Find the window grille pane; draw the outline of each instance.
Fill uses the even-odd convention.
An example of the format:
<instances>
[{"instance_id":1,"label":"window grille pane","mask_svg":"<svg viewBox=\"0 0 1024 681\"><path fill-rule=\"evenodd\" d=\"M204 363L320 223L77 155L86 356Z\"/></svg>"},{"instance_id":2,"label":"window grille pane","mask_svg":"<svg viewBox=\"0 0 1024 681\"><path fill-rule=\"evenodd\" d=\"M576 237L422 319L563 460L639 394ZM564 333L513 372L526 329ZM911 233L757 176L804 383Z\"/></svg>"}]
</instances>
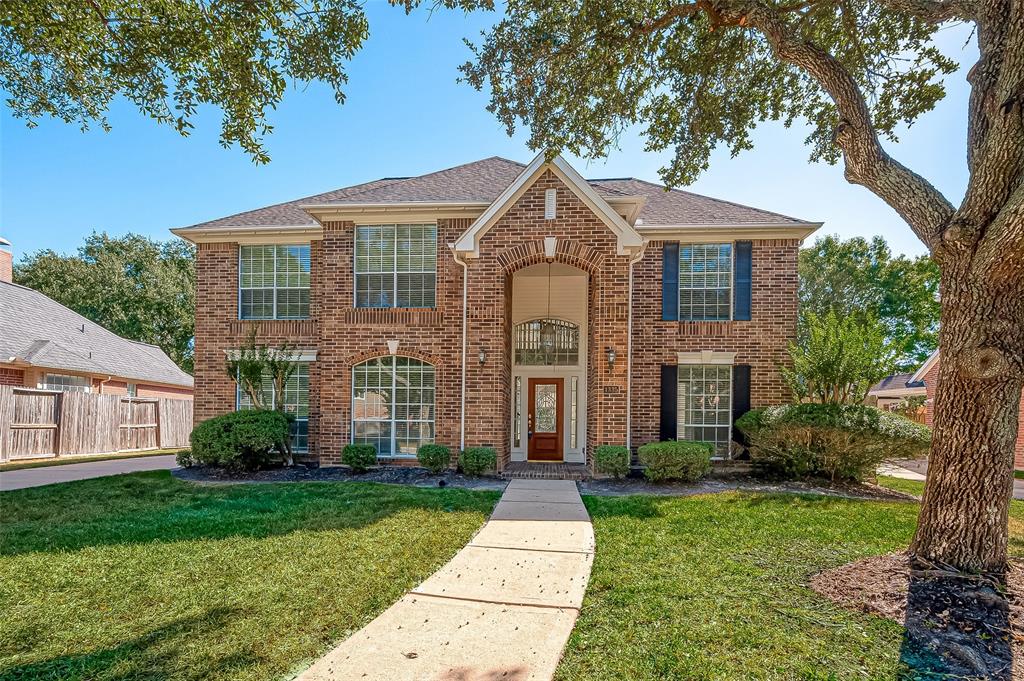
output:
<instances>
[{"instance_id":1,"label":"window grille pane","mask_svg":"<svg viewBox=\"0 0 1024 681\"><path fill-rule=\"evenodd\" d=\"M388 225L357 226L355 232L355 301L357 307L436 307L436 226L427 224Z\"/></svg>"},{"instance_id":2,"label":"window grille pane","mask_svg":"<svg viewBox=\"0 0 1024 681\"><path fill-rule=\"evenodd\" d=\"M309 317L310 245L259 245L261 246L240 246L240 258L239 282L240 292L239 315L241 319L297 319Z\"/></svg>"},{"instance_id":3,"label":"window grille pane","mask_svg":"<svg viewBox=\"0 0 1024 681\"><path fill-rule=\"evenodd\" d=\"M515 363L519 365L570 366L579 364L579 327L569 322L555 319L539 319L517 325L514 330ZM545 333L550 334L549 338L545 339Z\"/></svg>"},{"instance_id":4,"label":"window grille pane","mask_svg":"<svg viewBox=\"0 0 1024 681\"><path fill-rule=\"evenodd\" d=\"M717 365L680 365L678 369L677 430L679 439L711 442L715 447L717 456L728 456L731 439L731 405L732 367Z\"/></svg>"},{"instance_id":5,"label":"window grille pane","mask_svg":"<svg viewBox=\"0 0 1024 681\"><path fill-rule=\"evenodd\" d=\"M91 388L91 379L87 377L69 375L53 374L44 374L43 382L39 387L45 390L50 390L70 392L90 392Z\"/></svg>"},{"instance_id":6,"label":"window grille pane","mask_svg":"<svg viewBox=\"0 0 1024 681\"><path fill-rule=\"evenodd\" d=\"M435 396L434 392L435 372L432 365L411 358L390 356L373 359L353 367L353 442L374 444L380 456L414 456L419 445L434 441Z\"/></svg>"},{"instance_id":7,"label":"window grille pane","mask_svg":"<svg viewBox=\"0 0 1024 681\"><path fill-rule=\"evenodd\" d=\"M691 244L680 247L679 290L679 319L684 320L702 320L719 321L731 319L732 257L732 244Z\"/></svg>"}]
</instances>

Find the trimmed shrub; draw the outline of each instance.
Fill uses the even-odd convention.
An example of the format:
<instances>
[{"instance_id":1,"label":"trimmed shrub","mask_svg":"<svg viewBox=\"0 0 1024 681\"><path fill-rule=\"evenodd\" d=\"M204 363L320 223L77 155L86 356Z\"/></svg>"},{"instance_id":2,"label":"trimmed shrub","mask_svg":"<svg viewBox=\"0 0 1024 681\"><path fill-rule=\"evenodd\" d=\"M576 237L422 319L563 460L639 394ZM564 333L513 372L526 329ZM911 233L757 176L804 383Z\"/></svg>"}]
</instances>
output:
<instances>
[{"instance_id":1,"label":"trimmed shrub","mask_svg":"<svg viewBox=\"0 0 1024 681\"><path fill-rule=\"evenodd\" d=\"M185 465L202 464L236 470L256 470L279 458L289 434L288 418L279 411L267 410L240 410L206 420L194 428L190 437L191 452Z\"/></svg>"},{"instance_id":2,"label":"trimmed shrub","mask_svg":"<svg viewBox=\"0 0 1024 681\"><path fill-rule=\"evenodd\" d=\"M459 466L464 474L472 476L477 476L489 471L496 469L496 453L494 449L490 447L471 447L463 450L459 460Z\"/></svg>"},{"instance_id":3,"label":"trimmed shrub","mask_svg":"<svg viewBox=\"0 0 1024 681\"><path fill-rule=\"evenodd\" d=\"M646 478L652 482L676 480L690 482L694 482L707 475L711 468L711 458L714 453L714 445L707 442L677 441L666 441L643 445L638 448L638 456L640 463L646 466L644 473Z\"/></svg>"},{"instance_id":4,"label":"trimmed shrub","mask_svg":"<svg viewBox=\"0 0 1024 681\"><path fill-rule=\"evenodd\" d=\"M376 447L372 444L347 444L342 451L342 462L350 467L353 473L363 473L376 464L377 460L377 456Z\"/></svg>"},{"instance_id":5,"label":"trimmed shrub","mask_svg":"<svg viewBox=\"0 0 1024 681\"><path fill-rule=\"evenodd\" d=\"M600 445L594 449L594 461L596 470L600 473L612 476L617 479L629 473L630 465L630 453L628 447L615 445Z\"/></svg>"},{"instance_id":6,"label":"trimmed shrub","mask_svg":"<svg viewBox=\"0 0 1024 681\"><path fill-rule=\"evenodd\" d=\"M931 429L901 416L864 405L808 404L774 406L749 412L736 421L736 425L748 438L752 463L763 472L774 477L793 479L812 477L826 477L832 480L861 481L873 475L879 464L890 458L921 458L927 455L931 437Z\"/></svg>"},{"instance_id":7,"label":"trimmed shrub","mask_svg":"<svg viewBox=\"0 0 1024 681\"><path fill-rule=\"evenodd\" d=\"M449 467L451 459L451 452L450 448L444 445L432 444L425 444L420 446L417 452L417 458L420 464L434 474L439 474L445 471Z\"/></svg>"}]
</instances>

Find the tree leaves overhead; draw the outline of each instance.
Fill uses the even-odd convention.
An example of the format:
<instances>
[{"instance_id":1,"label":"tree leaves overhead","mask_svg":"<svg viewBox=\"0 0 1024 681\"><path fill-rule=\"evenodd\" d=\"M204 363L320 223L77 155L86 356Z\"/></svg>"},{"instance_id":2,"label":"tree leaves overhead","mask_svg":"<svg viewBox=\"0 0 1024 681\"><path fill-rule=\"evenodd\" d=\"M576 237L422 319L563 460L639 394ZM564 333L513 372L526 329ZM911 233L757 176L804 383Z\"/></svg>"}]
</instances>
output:
<instances>
[{"instance_id":1,"label":"tree leaves overhead","mask_svg":"<svg viewBox=\"0 0 1024 681\"><path fill-rule=\"evenodd\" d=\"M66 256L50 250L39 251L25 256L15 267L15 281L42 293L118 335L160 346L183 370L192 371L195 297L194 248L179 238L162 243L132 233L122 237L111 237L104 233L92 233L78 250L78 254Z\"/></svg>"},{"instance_id":2,"label":"tree leaves overhead","mask_svg":"<svg viewBox=\"0 0 1024 681\"><path fill-rule=\"evenodd\" d=\"M199 105L212 104L223 111L220 143L226 147L237 143L257 164L269 161L262 140L272 130L264 115L280 102L288 82L320 80L333 87L337 102L344 101L345 65L368 36L368 23L359 0L18 0L0 3L0 87L8 94L7 105L15 116L27 119L30 126L46 115L87 128L95 123L107 130L106 113L114 96L122 95L149 116L187 136Z\"/></svg>"},{"instance_id":3,"label":"tree leaves overhead","mask_svg":"<svg viewBox=\"0 0 1024 681\"><path fill-rule=\"evenodd\" d=\"M823 318L831 312L844 319L851 318L861 323L877 320L895 354L896 370L911 371L917 368L938 345L939 307L939 268L927 255L914 258L902 256L894 257L884 239L876 236L870 242L860 237L843 241L831 235L820 239L810 247L801 250L799 263L800 283L801 337L807 334L806 316L813 314Z\"/></svg>"},{"instance_id":4,"label":"tree leaves overhead","mask_svg":"<svg viewBox=\"0 0 1024 681\"><path fill-rule=\"evenodd\" d=\"M542 0L510 0L504 18L472 48L476 59L462 66L465 78L476 88L491 87L490 109L510 132L523 124L531 130L530 145L533 149L562 150L590 158L604 157L626 125L645 123L648 150L674 149L675 157L661 175L668 185L689 185L706 167L713 148L723 144L734 154L751 147L750 131L761 121L806 119L811 125L812 158L836 162L840 151L831 138L839 121L834 104L805 70L779 60L762 33L744 25L744 7L756 8L758 3L730 2L728 8L742 17L734 25L715 22L718 3L667 3L656 0L574 0L552 3ZM942 56L931 40L936 27L888 9L874 0L813 0L806 2L767 4L780 12L789 30L832 54L851 73L869 101L877 130L893 140L898 123L912 123L920 114L931 109L944 93L940 77L953 71L957 64Z\"/></svg>"}]
</instances>

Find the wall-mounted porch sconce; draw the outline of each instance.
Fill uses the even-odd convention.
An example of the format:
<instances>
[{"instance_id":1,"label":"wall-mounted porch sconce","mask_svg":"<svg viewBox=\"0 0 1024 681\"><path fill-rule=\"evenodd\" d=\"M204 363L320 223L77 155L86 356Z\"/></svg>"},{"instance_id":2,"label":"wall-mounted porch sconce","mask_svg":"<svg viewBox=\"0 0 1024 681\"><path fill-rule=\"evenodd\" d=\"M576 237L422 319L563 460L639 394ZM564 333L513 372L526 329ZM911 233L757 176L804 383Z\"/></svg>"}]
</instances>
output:
<instances>
[{"instance_id":1,"label":"wall-mounted porch sconce","mask_svg":"<svg viewBox=\"0 0 1024 681\"><path fill-rule=\"evenodd\" d=\"M616 352L614 348L610 346L606 349L608 365L609 370L613 370L616 357Z\"/></svg>"},{"instance_id":2,"label":"wall-mounted porch sconce","mask_svg":"<svg viewBox=\"0 0 1024 681\"><path fill-rule=\"evenodd\" d=\"M485 365L487 357L486 350L481 347L478 352L478 360L480 365Z\"/></svg>"}]
</instances>

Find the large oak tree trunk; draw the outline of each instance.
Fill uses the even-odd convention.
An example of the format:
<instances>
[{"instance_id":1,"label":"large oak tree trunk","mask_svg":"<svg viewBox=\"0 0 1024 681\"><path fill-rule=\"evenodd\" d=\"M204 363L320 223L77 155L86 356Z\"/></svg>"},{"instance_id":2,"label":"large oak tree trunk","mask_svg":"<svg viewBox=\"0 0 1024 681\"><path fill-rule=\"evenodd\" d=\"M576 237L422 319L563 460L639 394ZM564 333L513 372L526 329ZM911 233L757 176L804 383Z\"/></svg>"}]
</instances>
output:
<instances>
[{"instance_id":1,"label":"large oak tree trunk","mask_svg":"<svg viewBox=\"0 0 1024 681\"><path fill-rule=\"evenodd\" d=\"M1024 356L1024 304L1020 287L1005 278L1000 284L989 284L970 273L972 258L970 252L943 258L941 288L942 299L939 379L934 405L934 426L927 479L917 532L910 550L918 559L971 571L1002 573L1006 566L1008 511L1012 490L1014 445L1017 436L1022 385L1021 363Z\"/></svg>"}]
</instances>

